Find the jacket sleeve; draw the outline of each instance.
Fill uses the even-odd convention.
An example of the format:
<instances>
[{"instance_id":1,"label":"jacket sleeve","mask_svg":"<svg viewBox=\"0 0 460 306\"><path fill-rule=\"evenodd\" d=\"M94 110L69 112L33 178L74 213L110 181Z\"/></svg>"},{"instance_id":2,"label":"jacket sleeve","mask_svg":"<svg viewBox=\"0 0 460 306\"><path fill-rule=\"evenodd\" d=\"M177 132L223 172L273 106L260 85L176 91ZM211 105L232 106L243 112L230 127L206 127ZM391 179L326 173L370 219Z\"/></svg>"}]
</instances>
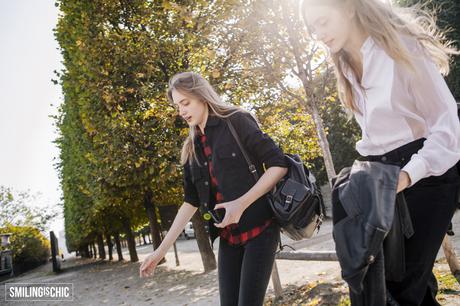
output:
<instances>
[{"instance_id":1,"label":"jacket sleeve","mask_svg":"<svg viewBox=\"0 0 460 306\"><path fill-rule=\"evenodd\" d=\"M200 203L198 193L196 188L193 182L192 183L190 167L187 163L184 167L183 175L184 197L184 202L191 204L192 206L199 207Z\"/></svg>"},{"instance_id":2,"label":"jacket sleeve","mask_svg":"<svg viewBox=\"0 0 460 306\"><path fill-rule=\"evenodd\" d=\"M255 118L251 114L244 112L237 112L229 118L238 134L242 144L249 154L265 165L266 169L276 166L285 168L288 166L282 151L269 136L261 131Z\"/></svg>"}]
</instances>

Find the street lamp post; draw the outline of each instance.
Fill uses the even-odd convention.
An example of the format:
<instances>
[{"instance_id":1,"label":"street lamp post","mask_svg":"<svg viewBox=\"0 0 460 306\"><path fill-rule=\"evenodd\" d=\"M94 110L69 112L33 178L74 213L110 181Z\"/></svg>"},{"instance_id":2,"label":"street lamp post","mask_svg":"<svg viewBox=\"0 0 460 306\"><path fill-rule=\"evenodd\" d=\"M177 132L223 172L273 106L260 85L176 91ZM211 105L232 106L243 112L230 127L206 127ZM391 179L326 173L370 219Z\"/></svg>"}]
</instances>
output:
<instances>
[{"instance_id":1,"label":"street lamp post","mask_svg":"<svg viewBox=\"0 0 460 306\"><path fill-rule=\"evenodd\" d=\"M9 237L13 234L9 233L2 233L4 234L0 234L1 240L1 245L4 250L0 251L0 275L8 274L9 272L10 276L14 276L13 264L12 255L12 251L8 249L8 248L10 244Z\"/></svg>"}]
</instances>

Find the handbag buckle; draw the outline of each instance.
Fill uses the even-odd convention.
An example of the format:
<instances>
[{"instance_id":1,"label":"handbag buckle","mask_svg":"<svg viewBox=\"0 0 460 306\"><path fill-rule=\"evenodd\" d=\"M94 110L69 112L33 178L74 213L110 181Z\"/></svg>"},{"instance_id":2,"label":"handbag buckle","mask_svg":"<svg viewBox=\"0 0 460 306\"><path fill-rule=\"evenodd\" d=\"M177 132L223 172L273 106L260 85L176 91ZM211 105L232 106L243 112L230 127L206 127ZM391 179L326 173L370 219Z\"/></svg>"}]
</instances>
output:
<instances>
[{"instance_id":1,"label":"handbag buckle","mask_svg":"<svg viewBox=\"0 0 460 306\"><path fill-rule=\"evenodd\" d=\"M249 169L251 173L254 173L258 170L256 168L252 163L249 167Z\"/></svg>"},{"instance_id":2,"label":"handbag buckle","mask_svg":"<svg viewBox=\"0 0 460 306\"><path fill-rule=\"evenodd\" d=\"M286 202L285 200L286 204L291 204L293 199L293 196L292 195L288 195L287 197L286 195Z\"/></svg>"}]
</instances>

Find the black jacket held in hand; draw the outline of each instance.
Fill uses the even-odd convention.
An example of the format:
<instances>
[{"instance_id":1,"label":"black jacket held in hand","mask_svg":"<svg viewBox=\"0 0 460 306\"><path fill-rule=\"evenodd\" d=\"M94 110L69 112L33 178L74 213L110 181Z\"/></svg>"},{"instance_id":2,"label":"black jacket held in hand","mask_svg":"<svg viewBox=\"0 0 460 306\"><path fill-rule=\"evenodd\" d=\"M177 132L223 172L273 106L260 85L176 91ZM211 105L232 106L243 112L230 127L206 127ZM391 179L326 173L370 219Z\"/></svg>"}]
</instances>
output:
<instances>
[{"instance_id":1,"label":"black jacket held in hand","mask_svg":"<svg viewBox=\"0 0 460 306\"><path fill-rule=\"evenodd\" d=\"M184 167L184 201L200 209L201 214L214 208L215 204L211 196L211 184L208 166L208 160L212 162L214 174L225 202L231 201L240 197L255 185L255 181L241 152L224 119L210 114L207 121L204 131L211 149L212 153L207 160L203 153L203 149L199 137L195 137L195 150L199 163L193 160L191 164L187 163ZM256 166L258 173L263 173L263 164L266 169L274 166L287 167L283 152L270 137L261 131L256 121L248 112L237 112L228 118L233 125L243 145L248 152L249 156ZM260 197L257 201L248 207L243 213L238 224L239 230L243 232L260 225L274 216L266 197ZM218 236L217 229L210 220L209 225L211 242Z\"/></svg>"},{"instance_id":2,"label":"black jacket held in hand","mask_svg":"<svg viewBox=\"0 0 460 306\"><path fill-rule=\"evenodd\" d=\"M342 271L342 276L353 292L361 293L363 289L363 282L370 264L372 264L382 248L384 240L388 233L396 227L402 227L386 243L393 252L398 252L398 248L405 247L400 243L404 238L403 234L408 238L413 234L413 230L409 215L404 209L405 203L403 196L397 198L396 190L400 171L399 166L377 162L361 161L355 161L352 167L343 169L335 179L332 193L333 225L333 236L336 246L336 251ZM401 259L397 256L389 257L385 261L385 269L389 268L390 271L385 271L391 279L395 279L404 268L401 264Z\"/></svg>"}]
</instances>

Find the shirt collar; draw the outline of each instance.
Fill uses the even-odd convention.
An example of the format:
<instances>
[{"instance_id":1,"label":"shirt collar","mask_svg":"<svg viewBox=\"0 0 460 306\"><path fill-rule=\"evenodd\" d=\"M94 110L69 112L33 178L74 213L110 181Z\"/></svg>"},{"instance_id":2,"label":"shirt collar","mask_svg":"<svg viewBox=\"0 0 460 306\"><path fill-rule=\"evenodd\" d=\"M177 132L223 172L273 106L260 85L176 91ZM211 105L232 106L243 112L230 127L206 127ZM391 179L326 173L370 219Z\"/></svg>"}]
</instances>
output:
<instances>
[{"instance_id":1,"label":"shirt collar","mask_svg":"<svg viewBox=\"0 0 460 306\"><path fill-rule=\"evenodd\" d=\"M365 58L367 55L371 50L375 43L375 42L371 36L369 35L365 40L362 45L360 49L360 51L363 57L363 68L364 70ZM341 61L338 63L340 64L345 76L352 84L356 82L355 81L354 75L351 69L345 64Z\"/></svg>"},{"instance_id":2,"label":"shirt collar","mask_svg":"<svg viewBox=\"0 0 460 306\"><path fill-rule=\"evenodd\" d=\"M222 120L220 117L213 115L209 115L206 123L205 130L205 132L208 127L211 127L219 125ZM195 133L196 138L197 138L203 135L203 134L198 126L196 126Z\"/></svg>"},{"instance_id":3,"label":"shirt collar","mask_svg":"<svg viewBox=\"0 0 460 306\"><path fill-rule=\"evenodd\" d=\"M210 126L215 126L219 124L221 120L222 119L215 115L209 115L207 121L205 129Z\"/></svg>"}]
</instances>

